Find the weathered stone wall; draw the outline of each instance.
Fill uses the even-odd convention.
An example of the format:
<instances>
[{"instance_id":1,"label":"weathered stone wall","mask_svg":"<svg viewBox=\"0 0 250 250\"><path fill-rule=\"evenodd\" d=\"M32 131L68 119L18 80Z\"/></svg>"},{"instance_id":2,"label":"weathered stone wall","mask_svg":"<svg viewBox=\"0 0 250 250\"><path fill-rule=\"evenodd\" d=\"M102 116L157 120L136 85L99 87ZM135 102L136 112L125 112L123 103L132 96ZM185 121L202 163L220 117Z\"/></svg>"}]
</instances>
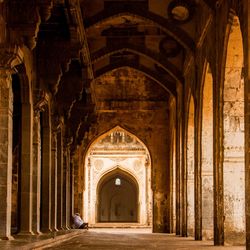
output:
<instances>
[{"instance_id":1,"label":"weathered stone wall","mask_svg":"<svg viewBox=\"0 0 250 250\"><path fill-rule=\"evenodd\" d=\"M168 111L163 109L161 112L156 112L152 111L142 112L139 111L131 113L123 113L123 117L122 122L116 113L110 113L100 114L98 121L98 126L95 126L90 133L90 136L101 134L114 127L118 125L124 128L135 135L141 140L143 141L149 150L152 158L152 187L154 195L154 204L153 208L154 214L154 223L155 231L164 231L168 227L170 222L168 215L170 209L169 204L169 196L170 198L169 189L169 159L170 159L168 146L163 145L169 145L168 129L167 127L168 123Z\"/></svg>"}]
</instances>

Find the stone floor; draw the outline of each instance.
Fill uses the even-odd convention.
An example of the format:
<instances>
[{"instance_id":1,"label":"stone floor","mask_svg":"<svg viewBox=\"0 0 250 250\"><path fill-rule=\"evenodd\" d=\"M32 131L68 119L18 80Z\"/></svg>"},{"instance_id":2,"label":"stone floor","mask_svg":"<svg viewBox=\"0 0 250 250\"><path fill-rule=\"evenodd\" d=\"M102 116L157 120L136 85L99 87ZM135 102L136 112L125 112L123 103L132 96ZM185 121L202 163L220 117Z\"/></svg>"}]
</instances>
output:
<instances>
[{"instance_id":1,"label":"stone floor","mask_svg":"<svg viewBox=\"0 0 250 250\"><path fill-rule=\"evenodd\" d=\"M23 235L16 235L14 240L8 241L0 240L0 250L11 249L25 250L36 249L44 249L75 250L79 249L98 250L150 250L193 250L197 249L200 250L213 250L211 249L220 250L242 250L246 248L243 246L238 246L214 247L212 241L194 241L193 238L187 238L177 237L173 235L161 234L156 233L152 234L151 229L143 228L117 228L92 228L88 230L73 230L53 232L52 233L33 236Z\"/></svg>"},{"instance_id":2,"label":"stone floor","mask_svg":"<svg viewBox=\"0 0 250 250\"><path fill-rule=\"evenodd\" d=\"M0 250L9 250L7 249L16 250L21 250L38 249L51 244L55 244L56 242L60 242L60 243L66 240L69 240L74 237L78 235L82 234L87 230L83 229L85 230L66 230L37 235L13 235L14 239L12 240L0 240Z\"/></svg>"},{"instance_id":3,"label":"stone floor","mask_svg":"<svg viewBox=\"0 0 250 250\"><path fill-rule=\"evenodd\" d=\"M177 237L173 235L169 235L156 233L152 234L149 229L119 229L115 228L111 229L105 228L107 229L95 228L88 231L82 234L62 243L63 244L52 245L51 247L47 247L44 249L63 250L69 249L74 250L80 249L97 250L138 250L164 250L187 250L189 249L193 250L197 249L202 250L208 249L213 250L211 249L242 250L246 248L243 246L237 246L214 247L212 242L208 241L195 241L191 238L187 238Z\"/></svg>"}]
</instances>

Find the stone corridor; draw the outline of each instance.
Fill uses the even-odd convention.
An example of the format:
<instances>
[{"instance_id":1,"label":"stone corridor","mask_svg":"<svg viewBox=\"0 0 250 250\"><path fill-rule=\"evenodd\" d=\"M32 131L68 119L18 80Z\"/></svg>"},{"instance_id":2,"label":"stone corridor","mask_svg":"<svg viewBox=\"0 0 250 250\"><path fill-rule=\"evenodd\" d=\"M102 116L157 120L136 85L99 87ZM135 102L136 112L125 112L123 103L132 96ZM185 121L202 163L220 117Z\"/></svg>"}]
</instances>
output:
<instances>
[{"instance_id":1,"label":"stone corridor","mask_svg":"<svg viewBox=\"0 0 250 250\"><path fill-rule=\"evenodd\" d=\"M82 235L64 243L57 248L116 249L138 248L143 249L213 249L212 245L222 247L231 245L233 250L242 245L250 250L250 0L0 0L0 240L0 247L20 247L30 243L37 245L44 240L49 242L66 240L81 232ZM107 232L99 228L106 222L110 228L114 222L120 227L127 228L132 224L140 228L151 227L153 234L111 231ZM72 217L77 213L94 229L87 232L72 230Z\"/></svg>"}]
</instances>

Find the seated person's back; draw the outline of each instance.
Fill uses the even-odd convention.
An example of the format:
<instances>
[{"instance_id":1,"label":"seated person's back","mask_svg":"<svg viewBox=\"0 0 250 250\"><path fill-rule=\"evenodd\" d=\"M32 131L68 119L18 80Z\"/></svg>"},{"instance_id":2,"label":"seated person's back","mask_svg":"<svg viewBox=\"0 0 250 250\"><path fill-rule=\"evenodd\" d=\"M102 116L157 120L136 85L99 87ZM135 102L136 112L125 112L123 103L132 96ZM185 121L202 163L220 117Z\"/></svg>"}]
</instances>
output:
<instances>
[{"instance_id":1,"label":"seated person's back","mask_svg":"<svg viewBox=\"0 0 250 250\"><path fill-rule=\"evenodd\" d=\"M73 227L77 229L81 229L86 228L88 229L88 223L84 223L84 222L81 218L79 213L77 213L73 215Z\"/></svg>"}]
</instances>

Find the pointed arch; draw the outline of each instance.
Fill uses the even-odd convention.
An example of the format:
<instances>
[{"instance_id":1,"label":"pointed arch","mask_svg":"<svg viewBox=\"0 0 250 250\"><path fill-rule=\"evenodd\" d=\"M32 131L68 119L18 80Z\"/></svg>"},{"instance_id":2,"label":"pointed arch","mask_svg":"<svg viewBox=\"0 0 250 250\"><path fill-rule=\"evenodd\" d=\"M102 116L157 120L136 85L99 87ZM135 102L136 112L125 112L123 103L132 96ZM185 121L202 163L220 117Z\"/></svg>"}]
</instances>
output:
<instances>
[{"instance_id":1,"label":"pointed arch","mask_svg":"<svg viewBox=\"0 0 250 250\"><path fill-rule=\"evenodd\" d=\"M242 73L243 69L243 45L242 36L239 19L233 10L229 14L229 20L227 37L225 41L226 46L225 61L225 67L223 87L223 106L224 150L223 174L224 184L224 191L225 237L225 241L232 244L232 235L234 243L235 242L243 243L245 236L245 176L244 138L245 134L244 121L244 78Z\"/></svg>"},{"instance_id":2,"label":"pointed arch","mask_svg":"<svg viewBox=\"0 0 250 250\"><path fill-rule=\"evenodd\" d=\"M141 225L152 225L152 202L151 177L151 158L148 150L144 143L133 134L118 125L99 135L93 139L89 145L85 155L85 172L84 211L84 219L93 224L106 221L107 222L122 222L122 220L129 222L137 222ZM130 210L130 215L123 214L123 217L116 217L114 211L109 214L107 208L108 204L104 205L103 201L108 196L111 203L111 196L104 194L114 183L115 176L126 182L129 189L133 189L135 193L138 193L138 198L134 197L134 199L138 205L135 210L135 205ZM118 195L114 200L120 204L123 199ZM104 186L104 182L109 184L102 191L102 187ZM121 195L126 194L125 189L119 194ZM112 178L113 182L109 182ZM119 188L114 189L119 191Z\"/></svg>"},{"instance_id":3,"label":"pointed arch","mask_svg":"<svg viewBox=\"0 0 250 250\"><path fill-rule=\"evenodd\" d=\"M154 63L157 64L165 70L174 80L179 82L183 84L184 80L184 78L182 72L173 64L166 58L164 57L160 54L158 54L151 50L143 47L127 43L122 44L120 43L116 45L111 47L110 46L102 48L94 53L93 52L92 58L92 62L94 63L104 58L117 53L126 51L134 53L140 56L143 56L150 60Z\"/></svg>"},{"instance_id":4,"label":"pointed arch","mask_svg":"<svg viewBox=\"0 0 250 250\"><path fill-rule=\"evenodd\" d=\"M122 16L124 15L135 16L138 18L145 20L145 19L150 22L157 26L175 39L186 49L192 52L195 50L195 46L194 42L188 34L183 30L177 26L173 26L173 25L169 20L151 12L145 9L139 8L134 7L136 6L126 5L126 8L112 8L103 11L90 18L85 22L85 26L87 29L87 31L91 28L98 24L102 23L110 19L114 19L116 17Z\"/></svg>"},{"instance_id":5,"label":"pointed arch","mask_svg":"<svg viewBox=\"0 0 250 250\"><path fill-rule=\"evenodd\" d=\"M175 98L177 94L176 87L176 83L173 79L173 81L169 81L169 80L163 77L158 73L155 71L137 63L133 63L125 61L122 62L110 64L96 71L95 74L96 77L100 77L104 74L110 71L121 68L125 67L129 67L134 69L144 74L155 82L163 89L168 93L174 96Z\"/></svg>"}]
</instances>

